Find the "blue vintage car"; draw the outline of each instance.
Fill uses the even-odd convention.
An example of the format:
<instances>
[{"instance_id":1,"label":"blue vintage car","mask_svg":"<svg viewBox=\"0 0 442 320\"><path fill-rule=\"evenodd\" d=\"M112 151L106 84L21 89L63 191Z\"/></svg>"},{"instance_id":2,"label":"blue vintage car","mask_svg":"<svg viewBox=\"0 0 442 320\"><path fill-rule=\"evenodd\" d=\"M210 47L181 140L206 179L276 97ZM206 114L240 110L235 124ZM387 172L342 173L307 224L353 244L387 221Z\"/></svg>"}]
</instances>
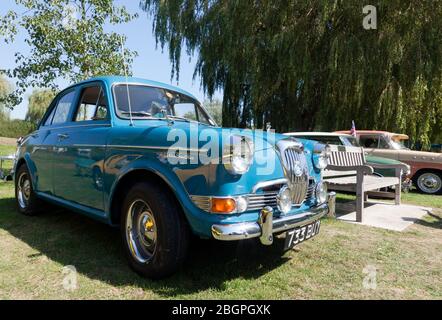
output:
<instances>
[{"instance_id":1,"label":"blue vintage car","mask_svg":"<svg viewBox=\"0 0 442 320\"><path fill-rule=\"evenodd\" d=\"M286 250L316 235L319 230L319 219L328 212L328 195L320 174L327 165L328 150L326 146L307 140L303 141L270 132L219 128L193 95L166 84L141 79L116 77L101 77L88 80L69 87L58 94L49 107L37 130L19 141L14 172L17 205L19 212L32 216L41 210L40 201L45 200L79 212L113 226L120 226L126 255L131 267L139 274L153 278L160 278L175 272L185 258L190 234L225 241L259 238L264 245L272 245L274 235L286 233Z\"/></svg>"}]
</instances>

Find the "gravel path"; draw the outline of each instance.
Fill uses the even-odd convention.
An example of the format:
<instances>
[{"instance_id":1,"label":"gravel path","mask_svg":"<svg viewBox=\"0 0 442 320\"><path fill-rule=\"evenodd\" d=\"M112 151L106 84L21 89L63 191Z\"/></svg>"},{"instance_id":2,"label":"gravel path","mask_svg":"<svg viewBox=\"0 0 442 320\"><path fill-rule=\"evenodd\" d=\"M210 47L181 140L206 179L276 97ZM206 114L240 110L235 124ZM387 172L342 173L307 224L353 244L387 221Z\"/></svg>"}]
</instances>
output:
<instances>
[{"instance_id":1,"label":"gravel path","mask_svg":"<svg viewBox=\"0 0 442 320\"><path fill-rule=\"evenodd\" d=\"M16 141L18 140L14 138L10 138L0 137L0 145L16 145Z\"/></svg>"}]
</instances>

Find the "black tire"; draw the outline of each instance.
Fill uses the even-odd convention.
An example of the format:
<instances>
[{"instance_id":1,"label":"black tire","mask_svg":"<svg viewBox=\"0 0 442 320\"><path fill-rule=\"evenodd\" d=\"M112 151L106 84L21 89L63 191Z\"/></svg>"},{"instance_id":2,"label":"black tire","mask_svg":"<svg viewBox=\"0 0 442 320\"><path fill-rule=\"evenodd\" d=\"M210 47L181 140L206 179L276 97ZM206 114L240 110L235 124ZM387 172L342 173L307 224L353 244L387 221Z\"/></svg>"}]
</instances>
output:
<instances>
[{"instance_id":1,"label":"black tire","mask_svg":"<svg viewBox=\"0 0 442 320\"><path fill-rule=\"evenodd\" d=\"M437 195L441 195L442 193L442 173L437 171L427 170L423 171L419 171L413 178L413 183L417 190L421 193L426 194ZM424 182L423 181L425 177L428 179L433 179L435 180L431 180L435 183L435 187L433 188L430 186L426 186Z\"/></svg>"},{"instance_id":2,"label":"black tire","mask_svg":"<svg viewBox=\"0 0 442 320\"><path fill-rule=\"evenodd\" d=\"M139 275L153 279L160 279L172 275L182 266L187 254L190 234L188 225L181 208L175 199L165 190L150 182L139 182L132 186L129 190L122 206L121 219L121 234L124 250L130 266ZM139 236L131 238L134 233ZM131 231L127 230L130 224ZM134 253L134 247L138 248ZM138 223L133 223L134 219Z\"/></svg>"},{"instance_id":3,"label":"black tire","mask_svg":"<svg viewBox=\"0 0 442 320\"><path fill-rule=\"evenodd\" d=\"M42 201L38 198L34 191L32 184L31 176L28 169L26 164L22 164L18 169L15 175L15 194L17 210L22 214L29 216L33 216L41 212L42 205Z\"/></svg>"}]
</instances>

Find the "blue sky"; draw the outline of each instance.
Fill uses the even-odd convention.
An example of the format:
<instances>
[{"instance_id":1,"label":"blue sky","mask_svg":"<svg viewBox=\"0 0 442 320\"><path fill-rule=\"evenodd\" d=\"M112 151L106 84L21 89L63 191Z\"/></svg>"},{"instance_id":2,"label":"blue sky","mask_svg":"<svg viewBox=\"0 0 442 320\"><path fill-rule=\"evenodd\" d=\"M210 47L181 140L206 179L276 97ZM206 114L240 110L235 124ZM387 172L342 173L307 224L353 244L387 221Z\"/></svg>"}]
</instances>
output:
<instances>
[{"instance_id":1,"label":"blue sky","mask_svg":"<svg viewBox=\"0 0 442 320\"><path fill-rule=\"evenodd\" d=\"M135 60L133 66L133 72L134 76L155 80L175 85L194 94L201 102L205 97L202 91L199 78L193 79L193 74L196 61L194 56L191 60L186 54L182 57L179 83L170 80L171 72L171 65L169 59L167 47L162 53L160 48L156 49L156 44L152 32L152 20L148 18L146 13L139 10L139 0L116 0L115 5L125 5L131 13L139 12L139 18L127 24L114 27L111 29L128 36L126 47L130 49L138 52L138 56ZM15 67L14 56L14 52L21 52L26 54L29 50L24 41L26 33L22 33L17 36L15 43L8 45L0 42L0 69L9 69ZM12 111L11 116L13 118L23 119L27 110L27 99L32 90L28 90L25 96L24 102L18 106ZM0 15L4 15L10 9L16 10L20 13L25 11L22 7L17 7L14 0L3 0L0 9ZM68 82L60 79L59 84L61 88L68 85ZM215 96L220 97L220 93Z\"/></svg>"}]
</instances>

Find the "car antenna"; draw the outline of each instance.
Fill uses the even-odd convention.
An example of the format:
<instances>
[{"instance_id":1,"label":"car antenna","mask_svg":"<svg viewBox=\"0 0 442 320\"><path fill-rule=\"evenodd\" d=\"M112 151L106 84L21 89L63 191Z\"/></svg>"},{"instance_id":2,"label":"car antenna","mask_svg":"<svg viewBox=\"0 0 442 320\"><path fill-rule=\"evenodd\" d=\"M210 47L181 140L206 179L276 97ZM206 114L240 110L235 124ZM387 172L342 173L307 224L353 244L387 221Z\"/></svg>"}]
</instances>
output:
<instances>
[{"instance_id":1,"label":"car antenna","mask_svg":"<svg viewBox=\"0 0 442 320\"><path fill-rule=\"evenodd\" d=\"M121 46L121 50L123 62L123 66L125 75L126 83L126 87L128 102L129 112L130 126L134 126L134 124L132 116L132 112L130 96L129 88L128 79L127 67L125 59L125 53L123 40L123 36L121 34L120 36Z\"/></svg>"}]
</instances>

